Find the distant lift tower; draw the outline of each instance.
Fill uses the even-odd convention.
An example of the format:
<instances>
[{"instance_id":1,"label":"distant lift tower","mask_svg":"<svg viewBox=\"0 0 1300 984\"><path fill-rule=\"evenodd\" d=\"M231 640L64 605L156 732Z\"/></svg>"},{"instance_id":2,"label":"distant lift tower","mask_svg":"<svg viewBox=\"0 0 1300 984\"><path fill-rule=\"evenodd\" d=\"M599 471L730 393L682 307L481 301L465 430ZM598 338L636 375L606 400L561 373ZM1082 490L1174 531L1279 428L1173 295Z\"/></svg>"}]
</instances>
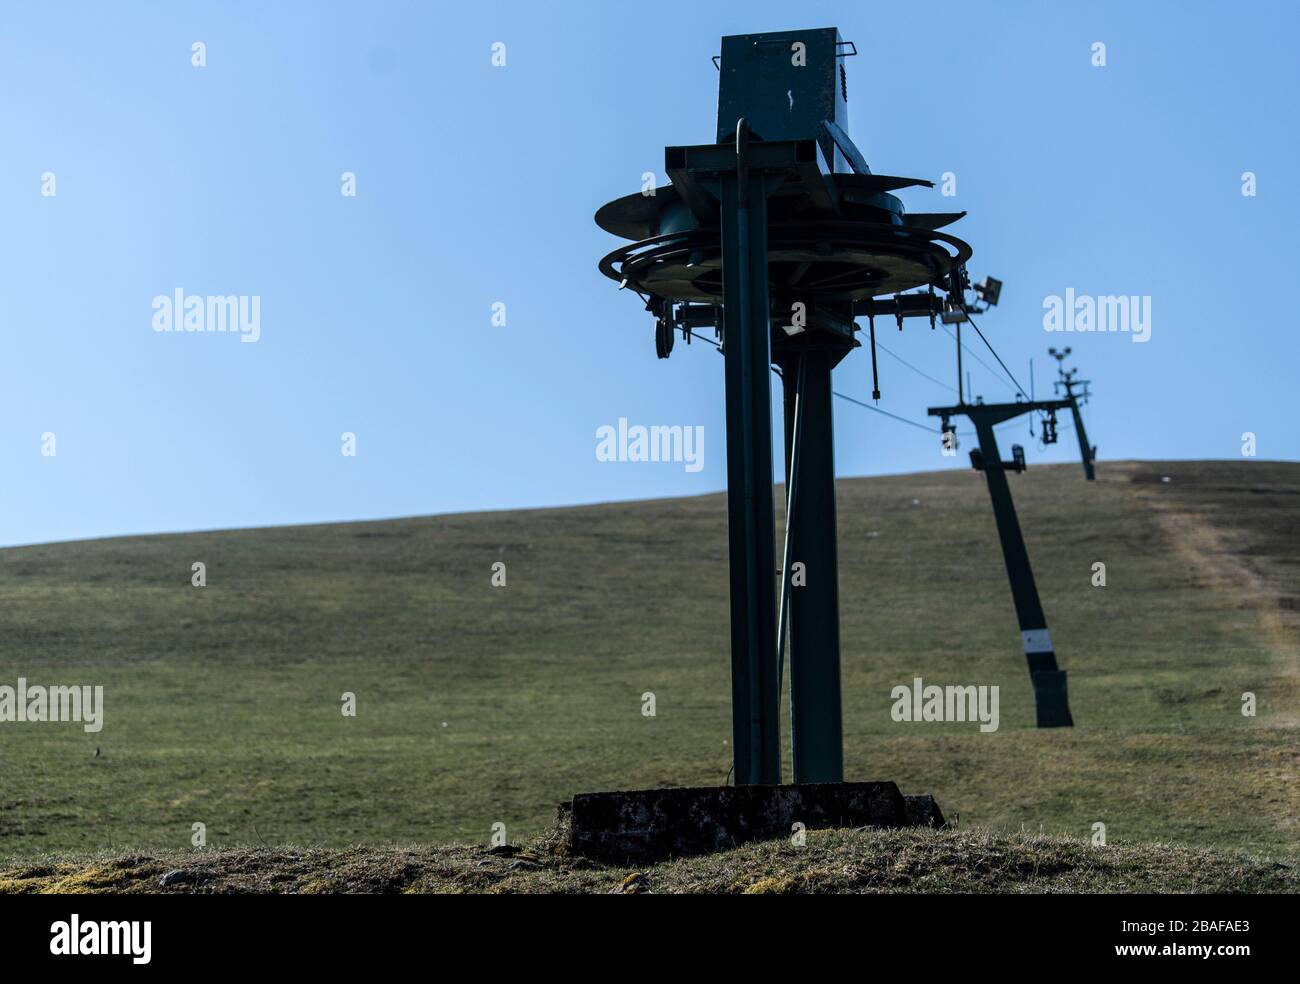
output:
<instances>
[{"instance_id":1,"label":"distant lift tower","mask_svg":"<svg viewBox=\"0 0 1300 984\"><path fill-rule=\"evenodd\" d=\"M1045 411L1050 415L1044 426L1044 438L1050 443L1055 440L1055 411L1073 406L1069 399L992 404L976 403L928 409L929 415L940 417L945 441L955 441L955 430L950 421L953 416L967 416L975 427L980 448L970 451L972 467L985 473L1035 696L1037 727L1073 726L1069 708L1066 671L1059 669L1006 476L1007 471L1023 472L1026 468L1023 447L1014 444L1012 461L1002 461L993 427L1003 422L1029 412Z\"/></svg>"},{"instance_id":2,"label":"distant lift tower","mask_svg":"<svg viewBox=\"0 0 1300 984\"><path fill-rule=\"evenodd\" d=\"M929 291L886 306L896 317L933 315L943 309L935 289L961 297L970 247L936 229L960 218L961 213L908 214L890 192L930 181L873 174L847 133L847 74L842 60L857 51L830 28L722 38L716 143L665 148L665 167L672 185L610 201L595 214L600 228L631 241L600 260L601 272L640 296L655 320L656 353L668 357L677 331L688 344L694 327L712 327L724 353L728 488L733 742L736 784L776 784L781 780L779 709L787 629L794 779L798 783L840 782L843 778L831 370L857 345L855 315L868 314L872 299L923 287ZM786 537L778 592L773 478L770 377L774 363L783 376L786 450ZM795 562L803 566L800 587L790 585Z\"/></svg>"},{"instance_id":3,"label":"distant lift tower","mask_svg":"<svg viewBox=\"0 0 1300 984\"><path fill-rule=\"evenodd\" d=\"M1089 444L1080 407L1091 396L1087 389L1090 384L1089 380L1076 380L1077 369L1065 370L1063 363L1072 350L1069 346L1059 351L1054 348L1049 348L1049 354L1057 360L1059 377L1054 383L1057 393L1063 388L1070 405L1081 454L1086 479L1090 481L1095 479L1094 463L1097 449ZM1074 392L1076 387L1083 387L1083 391L1079 393Z\"/></svg>"}]
</instances>

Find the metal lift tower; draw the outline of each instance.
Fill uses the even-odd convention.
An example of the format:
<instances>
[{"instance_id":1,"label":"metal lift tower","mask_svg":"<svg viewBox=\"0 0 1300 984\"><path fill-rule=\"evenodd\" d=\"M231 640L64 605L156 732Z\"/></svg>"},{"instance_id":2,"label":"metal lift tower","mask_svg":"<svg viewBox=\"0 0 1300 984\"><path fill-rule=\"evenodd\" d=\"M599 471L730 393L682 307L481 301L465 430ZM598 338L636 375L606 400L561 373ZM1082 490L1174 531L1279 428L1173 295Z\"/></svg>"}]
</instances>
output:
<instances>
[{"instance_id":1,"label":"metal lift tower","mask_svg":"<svg viewBox=\"0 0 1300 984\"><path fill-rule=\"evenodd\" d=\"M689 343L693 327L713 327L723 350L727 431L733 732L736 785L780 783L779 704L788 625L794 782L833 783L843 779L831 371L858 343L855 315L933 316L962 298L970 247L938 230L964 213L908 214L892 192L931 181L873 174L848 135L848 87L844 59L857 51L832 28L726 37L722 38L716 143L666 147L664 167L672 186L614 200L597 211L596 222L604 230L631 241L599 262L603 273L640 296L655 320L658 356L670 354L676 331ZM771 425L771 374L774 364L781 373L784 395L787 539L778 589ZM801 562L807 583L792 588L790 566Z\"/></svg>"},{"instance_id":2,"label":"metal lift tower","mask_svg":"<svg viewBox=\"0 0 1300 984\"><path fill-rule=\"evenodd\" d=\"M1050 433L1050 443L1055 441L1055 411L1072 406L1069 400L1052 400L993 404L976 403L928 409L929 416L940 416L945 439L955 430L949 420L955 416L968 416L976 430L980 447L970 452L972 467L985 473L1010 584L1035 697L1037 727L1073 726L1069 708L1066 672L1059 668L1006 476L1007 471L1023 472L1026 468L1023 447L1014 444L1012 461L1002 461L994 429L996 425L1029 412L1045 411L1052 415L1045 426L1045 439Z\"/></svg>"},{"instance_id":3,"label":"metal lift tower","mask_svg":"<svg viewBox=\"0 0 1300 984\"><path fill-rule=\"evenodd\" d=\"M1082 402L1086 402L1090 395L1087 389L1091 381L1075 379L1078 369L1065 370L1063 363L1072 350L1069 346L1060 351L1054 348L1049 348L1049 354L1057 360L1059 377L1053 384L1058 393L1063 387L1072 412L1074 425L1078 440L1086 479L1090 481L1095 479L1094 463L1097 449L1089 444L1080 408ZM1084 391L1080 394L1075 392L1075 387L1083 387Z\"/></svg>"}]
</instances>

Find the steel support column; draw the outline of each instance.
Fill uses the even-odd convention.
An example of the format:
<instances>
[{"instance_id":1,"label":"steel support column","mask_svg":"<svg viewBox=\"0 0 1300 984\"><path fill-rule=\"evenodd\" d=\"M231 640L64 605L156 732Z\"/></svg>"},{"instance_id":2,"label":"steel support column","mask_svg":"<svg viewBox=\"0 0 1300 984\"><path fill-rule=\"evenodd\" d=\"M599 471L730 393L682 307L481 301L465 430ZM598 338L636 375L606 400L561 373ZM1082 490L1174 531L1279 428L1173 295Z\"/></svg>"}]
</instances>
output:
<instances>
[{"instance_id":1,"label":"steel support column","mask_svg":"<svg viewBox=\"0 0 1300 984\"><path fill-rule=\"evenodd\" d=\"M1065 672L1059 669L997 443L992 418L976 416L974 420L983 460L983 469L987 482L1034 691L1038 727L1072 726Z\"/></svg>"},{"instance_id":2,"label":"steel support column","mask_svg":"<svg viewBox=\"0 0 1300 984\"><path fill-rule=\"evenodd\" d=\"M766 180L761 170L741 168L720 175L724 326L725 393L727 429L732 699L736 785L780 783L779 695L776 634L775 521L772 455Z\"/></svg>"},{"instance_id":3,"label":"steel support column","mask_svg":"<svg viewBox=\"0 0 1300 984\"><path fill-rule=\"evenodd\" d=\"M1095 473L1091 446L1088 442L1087 436L1078 402L1073 393L1070 391L1070 402L1075 429L1079 443L1086 480L1091 481L1095 479Z\"/></svg>"},{"instance_id":4,"label":"steel support column","mask_svg":"<svg viewBox=\"0 0 1300 984\"><path fill-rule=\"evenodd\" d=\"M812 348L787 354L782 359L785 414L787 496L791 488L798 488L791 512L791 565L801 564L801 585L790 584L791 571L783 572L789 594L790 698L794 783L842 782L843 778L838 582L831 370L845 353ZM792 462L797 403L802 403L803 418L797 460Z\"/></svg>"}]
</instances>

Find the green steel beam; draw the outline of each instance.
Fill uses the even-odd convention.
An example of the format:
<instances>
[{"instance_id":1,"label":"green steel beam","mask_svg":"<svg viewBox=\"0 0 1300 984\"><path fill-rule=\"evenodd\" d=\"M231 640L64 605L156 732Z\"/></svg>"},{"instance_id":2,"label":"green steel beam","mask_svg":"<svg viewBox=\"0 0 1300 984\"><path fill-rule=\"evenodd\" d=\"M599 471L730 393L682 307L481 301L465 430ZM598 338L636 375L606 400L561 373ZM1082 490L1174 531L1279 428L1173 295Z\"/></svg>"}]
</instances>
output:
<instances>
[{"instance_id":1,"label":"green steel beam","mask_svg":"<svg viewBox=\"0 0 1300 984\"><path fill-rule=\"evenodd\" d=\"M767 218L768 181L762 170L743 167L743 157L732 152L732 170L720 172L723 278L725 390L727 429L729 542L732 663L733 729L736 785L777 784L781 780L779 693L776 638L775 529L772 458Z\"/></svg>"},{"instance_id":2,"label":"green steel beam","mask_svg":"<svg viewBox=\"0 0 1300 984\"><path fill-rule=\"evenodd\" d=\"M838 604L838 572L831 370L850 347L836 345L784 351L780 357L785 399L786 449L798 448L797 456L787 453L786 495L794 494L790 512L790 565L801 563L801 585L790 585L792 570L783 571L789 598L791 740L794 783L843 782L842 714ZM796 404L803 416L802 426L797 426Z\"/></svg>"}]
</instances>

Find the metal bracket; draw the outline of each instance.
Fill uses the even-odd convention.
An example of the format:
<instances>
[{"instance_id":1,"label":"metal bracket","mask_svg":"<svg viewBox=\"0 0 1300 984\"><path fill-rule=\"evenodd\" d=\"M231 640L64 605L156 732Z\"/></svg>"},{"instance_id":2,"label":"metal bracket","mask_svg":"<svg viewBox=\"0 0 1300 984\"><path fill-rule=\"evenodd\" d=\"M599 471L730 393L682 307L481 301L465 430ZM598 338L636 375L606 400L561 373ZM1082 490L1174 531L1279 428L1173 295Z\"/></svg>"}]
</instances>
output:
<instances>
[{"instance_id":1,"label":"metal bracket","mask_svg":"<svg viewBox=\"0 0 1300 984\"><path fill-rule=\"evenodd\" d=\"M839 58L850 57L858 55L855 42L842 40L836 43L837 48L836 57ZM779 44L792 43L790 39L766 39L764 40L755 42L755 46L762 44ZM715 68L720 72L720 55L713 55L711 60ZM847 45L851 50L842 52L837 49Z\"/></svg>"}]
</instances>

